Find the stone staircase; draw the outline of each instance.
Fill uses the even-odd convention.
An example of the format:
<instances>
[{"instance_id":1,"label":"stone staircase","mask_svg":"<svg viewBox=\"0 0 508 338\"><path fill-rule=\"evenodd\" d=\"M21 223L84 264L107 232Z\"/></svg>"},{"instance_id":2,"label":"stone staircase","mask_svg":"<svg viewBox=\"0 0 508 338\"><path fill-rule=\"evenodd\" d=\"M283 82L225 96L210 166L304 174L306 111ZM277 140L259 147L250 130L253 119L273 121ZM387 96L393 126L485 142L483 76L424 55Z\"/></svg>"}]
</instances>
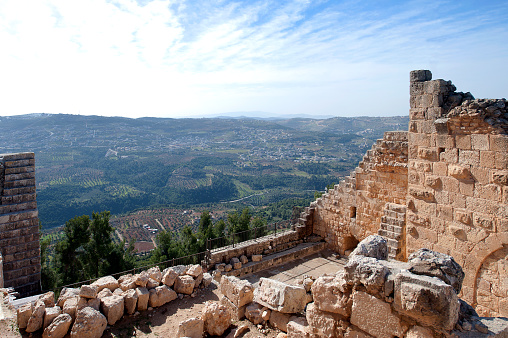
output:
<instances>
[{"instance_id":1,"label":"stone staircase","mask_svg":"<svg viewBox=\"0 0 508 338\"><path fill-rule=\"evenodd\" d=\"M392 203L387 203L383 211L383 215L381 221L381 227L377 233L387 239L388 245L388 259L405 260L403 249L405 245L404 241L405 235L405 222L406 206Z\"/></svg>"}]
</instances>

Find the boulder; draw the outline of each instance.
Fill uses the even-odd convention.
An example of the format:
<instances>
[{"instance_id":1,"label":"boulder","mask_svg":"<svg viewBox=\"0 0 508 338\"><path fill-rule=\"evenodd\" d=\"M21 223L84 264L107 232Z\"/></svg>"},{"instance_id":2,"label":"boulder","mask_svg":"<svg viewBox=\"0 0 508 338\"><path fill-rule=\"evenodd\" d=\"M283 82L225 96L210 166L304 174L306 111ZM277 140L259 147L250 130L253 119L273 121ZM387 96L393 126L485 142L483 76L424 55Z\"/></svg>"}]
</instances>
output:
<instances>
[{"instance_id":1,"label":"boulder","mask_svg":"<svg viewBox=\"0 0 508 338\"><path fill-rule=\"evenodd\" d=\"M230 265L236 270L241 268L242 267L242 263L240 261L237 257L233 257L230 261Z\"/></svg>"},{"instance_id":2,"label":"boulder","mask_svg":"<svg viewBox=\"0 0 508 338\"><path fill-rule=\"evenodd\" d=\"M80 289L76 288L68 288L64 287L61 291L56 305L57 305L62 308L66 300L68 299L79 295Z\"/></svg>"},{"instance_id":3,"label":"boulder","mask_svg":"<svg viewBox=\"0 0 508 338\"><path fill-rule=\"evenodd\" d=\"M158 265L147 270L148 277L154 280L158 283L160 283L162 279L162 273L159 268Z\"/></svg>"},{"instance_id":4,"label":"boulder","mask_svg":"<svg viewBox=\"0 0 508 338\"><path fill-rule=\"evenodd\" d=\"M206 302L204 307L202 310L202 316L204 323L204 329L208 334L218 336L222 336L224 332L228 329L231 324L231 318L229 313L225 307L221 305L217 302Z\"/></svg>"},{"instance_id":5,"label":"boulder","mask_svg":"<svg viewBox=\"0 0 508 338\"><path fill-rule=\"evenodd\" d=\"M362 256L354 256L348 260L348 262L343 269L345 273L344 278L351 283L358 285L362 285L366 288L368 293L373 294L384 293L384 285L387 274L388 275L389 271L388 267L383 263L387 261L378 260L374 258Z\"/></svg>"},{"instance_id":6,"label":"boulder","mask_svg":"<svg viewBox=\"0 0 508 338\"><path fill-rule=\"evenodd\" d=\"M131 274L125 274L127 275L123 275L119 277L117 281L118 281L119 284L123 283L123 282L132 278L134 276Z\"/></svg>"},{"instance_id":7,"label":"boulder","mask_svg":"<svg viewBox=\"0 0 508 338\"><path fill-rule=\"evenodd\" d=\"M99 292L105 288L107 288L111 291L113 291L120 286L118 282L114 277L110 276L106 276L101 278L91 284L97 287L97 292Z\"/></svg>"},{"instance_id":8,"label":"boulder","mask_svg":"<svg viewBox=\"0 0 508 338\"><path fill-rule=\"evenodd\" d=\"M193 279L195 279L195 285L194 283L195 287L194 285L195 288L199 287L203 279L203 274L199 274L201 275L197 275L199 276Z\"/></svg>"},{"instance_id":9,"label":"boulder","mask_svg":"<svg viewBox=\"0 0 508 338\"><path fill-rule=\"evenodd\" d=\"M80 289L80 291L79 296L85 298L96 298L97 296L97 290L98 290L97 286L93 285L82 285Z\"/></svg>"},{"instance_id":10,"label":"boulder","mask_svg":"<svg viewBox=\"0 0 508 338\"><path fill-rule=\"evenodd\" d=\"M110 289L106 288L104 288L104 289L99 292L98 291L97 298L99 298L100 299L105 297L109 297L113 295L113 293Z\"/></svg>"},{"instance_id":11,"label":"boulder","mask_svg":"<svg viewBox=\"0 0 508 338\"><path fill-rule=\"evenodd\" d=\"M352 299L350 298L351 294L351 289L344 278L343 274L339 273L335 276L322 276L316 279L311 288L313 299L316 306L319 310L339 314L347 318L351 314Z\"/></svg>"},{"instance_id":12,"label":"boulder","mask_svg":"<svg viewBox=\"0 0 508 338\"><path fill-rule=\"evenodd\" d=\"M138 295L135 289L129 289L131 290L127 290L124 294L124 300L125 310L128 314L132 314L136 311L136 307L138 298Z\"/></svg>"},{"instance_id":13,"label":"boulder","mask_svg":"<svg viewBox=\"0 0 508 338\"><path fill-rule=\"evenodd\" d=\"M460 292L463 280L465 275L461 267L451 256L427 249L421 249L409 255L408 262L410 266L409 271L415 274L436 277L448 284L452 286L457 294Z\"/></svg>"},{"instance_id":14,"label":"boulder","mask_svg":"<svg viewBox=\"0 0 508 338\"><path fill-rule=\"evenodd\" d=\"M135 283L136 277L132 276L122 279L122 281L119 285L119 287L122 291L126 291L130 289L135 289L137 286L136 281Z\"/></svg>"},{"instance_id":15,"label":"boulder","mask_svg":"<svg viewBox=\"0 0 508 338\"><path fill-rule=\"evenodd\" d=\"M221 271L217 270L215 270L212 272L212 276L215 281L220 282L221 278L222 278L222 274Z\"/></svg>"},{"instance_id":16,"label":"boulder","mask_svg":"<svg viewBox=\"0 0 508 338\"><path fill-rule=\"evenodd\" d=\"M77 311L81 310L83 308L88 306L94 308L95 310L99 310L100 308L100 299L98 298L93 298L89 299L81 297L80 296L77 305Z\"/></svg>"},{"instance_id":17,"label":"boulder","mask_svg":"<svg viewBox=\"0 0 508 338\"><path fill-rule=\"evenodd\" d=\"M230 314L233 321L238 321L242 320L245 316L245 311L246 307L245 305L240 307L238 307L231 302L227 297L222 297L220 301L220 304L225 306Z\"/></svg>"},{"instance_id":18,"label":"boulder","mask_svg":"<svg viewBox=\"0 0 508 338\"><path fill-rule=\"evenodd\" d=\"M124 297L116 295L111 296L102 298L101 301L101 312L106 316L108 325L113 325L123 316L124 312Z\"/></svg>"},{"instance_id":19,"label":"boulder","mask_svg":"<svg viewBox=\"0 0 508 338\"><path fill-rule=\"evenodd\" d=\"M204 322L201 318L197 317L198 318L190 318L186 320L179 323L177 337L200 338L202 338L204 330Z\"/></svg>"},{"instance_id":20,"label":"boulder","mask_svg":"<svg viewBox=\"0 0 508 338\"><path fill-rule=\"evenodd\" d=\"M172 287L173 286L175 281L178 276L178 274L174 269L170 268L168 269L166 269L163 275L162 279L162 283L167 286L170 287Z\"/></svg>"},{"instance_id":21,"label":"boulder","mask_svg":"<svg viewBox=\"0 0 508 338\"><path fill-rule=\"evenodd\" d=\"M203 273L201 265L197 264L193 265L190 265L188 268L186 273L191 276L195 279L202 275Z\"/></svg>"},{"instance_id":22,"label":"boulder","mask_svg":"<svg viewBox=\"0 0 508 338\"><path fill-rule=\"evenodd\" d=\"M121 288L117 288L113 293L113 295L116 295L123 296L123 295L125 291L124 292Z\"/></svg>"},{"instance_id":23,"label":"boulder","mask_svg":"<svg viewBox=\"0 0 508 338\"><path fill-rule=\"evenodd\" d=\"M45 311L45 305L43 300L39 299L35 304L33 310L33 311L28 321L25 331L29 333L35 332L43 327L43 323Z\"/></svg>"},{"instance_id":24,"label":"boulder","mask_svg":"<svg viewBox=\"0 0 508 338\"><path fill-rule=\"evenodd\" d=\"M225 273L226 272L230 272L233 268L234 267L230 264L226 264L224 268Z\"/></svg>"},{"instance_id":25,"label":"boulder","mask_svg":"<svg viewBox=\"0 0 508 338\"><path fill-rule=\"evenodd\" d=\"M267 307L264 307L259 304L255 303L252 303L246 307L245 310L245 317L251 322L255 325L260 324L265 320L262 318L262 314L265 308Z\"/></svg>"},{"instance_id":26,"label":"boulder","mask_svg":"<svg viewBox=\"0 0 508 338\"><path fill-rule=\"evenodd\" d=\"M262 255L252 255L251 260L252 258L252 262L258 262L262 260Z\"/></svg>"},{"instance_id":27,"label":"boulder","mask_svg":"<svg viewBox=\"0 0 508 338\"><path fill-rule=\"evenodd\" d=\"M137 297L138 295L137 305L137 309L138 311L142 311L147 310L148 306L149 298L149 293L148 289L140 287L136 289Z\"/></svg>"},{"instance_id":28,"label":"boulder","mask_svg":"<svg viewBox=\"0 0 508 338\"><path fill-rule=\"evenodd\" d=\"M174 284L174 290L178 293L186 294L188 295L192 294L194 287L195 282L193 278L190 276L186 275L182 275L177 277Z\"/></svg>"},{"instance_id":29,"label":"boulder","mask_svg":"<svg viewBox=\"0 0 508 338\"><path fill-rule=\"evenodd\" d=\"M259 287L254 292L254 301L273 310L285 313L298 313L304 310L306 303L306 290L301 286L296 286L287 284L273 279L261 278L259 282Z\"/></svg>"},{"instance_id":30,"label":"boulder","mask_svg":"<svg viewBox=\"0 0 508 338\"><path fill-rule=\"evenodd\" d=\"M314 303L309 303L306 309L306 318L309 325L312 330L312 332L316 332L325 337L340 337L342 333L337 330L341 327L340 322L340 316L335 313L331 313L322 311L317 308Z\"/></svg>"},{"instance_id":31,"label":"boulder","mask_svg":"<svg viewBox=\"0 0 508 338\"><path fill-rule=\"evenodd\" d=\"M218 263L220 264L216 264L215 267L216 270L221 272L225 271L225 268L226 264L224 263Z\"/></svg>"},{"instance_id":32,"label":"boulder","mask_svg":"<svg viewBox=\"0 0 508 338\"><path fill-rule=\"evenodd\" d=\"M61 308L57 306L52 306L54 307L46 307L45 310L44 318L43 323L43 327L44 329L49 326L54 319L62 313L62 312Z\"/></svg>"},{"instance_id":33,"label":"boulder","mask_svg":"<svg viewBox=\"0 0 508 338\"><path fill-rule=\"evenodd\" d=\"M179 276L185 275L187 272L188 267L184 265L177 265L170 268L170 269L174 270Z\"/></svg>"},{"instance_id":34,"label":"boulder","mask_svg":"<svg viewBox=\"0 0 508 338\"><path fill-rule=\"evenodd\" d=\"M155 280L151 278L148 278L148 280L146 284L146 288L148 289L152 289L158 286L159 286L159 282L158 282Z\"/></svg>"},{"instance_id":35,"label":"boulder","mask_svg":"<svg viewBox=\"0 0 508 338\"><path fill-rule=\"evenodd\" d=\"M55 305L55 296L53 291L49 291L41 296L39 299L44 302L46 308L47 307L54 307Z\"/></svg>"},{"instance_id":36,"label":"boulder","mask_svg":"<svg viewBox=\"0 0 508 338\"><path fill-rule=\"evenodd\" d=\"M308 338L309 336L309 327L305 317L300 317L292 316L289 321L287 325L287 335L288 337L297 338Z\"/></svg>"},{"instance_id":37,"label":"boulder","mask_svg":"<svg viewBox=\"0 0 508 338\"><path fill-rule=\"evenodd\" d=\"M17 309L17 319L18 327L21 329L25 329L27 326L28 321L30 318L32 314L33 310L33 304L30 302L26 304Z\"/></svg>"},{"instance_id":38,"label":"boulder","mask_svg":"<svg viewBox=\"0 0 508 338\"><path fill-rule=\"evenodd\" d=\"M240 280L239 278L232 276L222 276L220 286L220 290L223 295L229 299L232 303L238 307L243 306L252 302L254 295L254 289L251 283L245 280Z\"/></svg>"},{"instance_id":39,"label":"boulder","mask_svg":"<svg viewBox=\"0 0 508 338\"><path fill-rule=\"evenodd\" d=\"M70 335L71 338L97 338L102 336L105 329L107 325L107 319L103 314L96 310L90 307L86 307L78 311L74 324L72 327Z\"/></svg>"},{"instance_id":40,"label":"boulder","mask_svg":"<svg viewBox=\"0 0 508 338\"><path fill-rule=\"evenodd\" d=\"M149 306L152 307L158 307L163 305L174 300L178 297L176 292L170 288L164 285L163 286L159 286L153 289L149 290Z\"/></svg>"},{"instance_id":41,"label":"boulder","mask_svg":"<svg viewBox=\"0 0 508 338\"><path fill-rule=\"evenodd\" d=\"M388 257L388 250L387 243L386 239L381 236L377 235L370 235L359 243L357 246L349 256L349 258L356 256L362 256L375 258L379 260L386 260Z\"/></svg>"},{"instance_id":42,"label":"boulder","mask_svg":"<svg viewBox=\"0 0 508 338\"><path fill-rule=\"evenodd\" d=\"M240 256L240 261L243 265L248 263L248 259L247 256L243 255Z\"/></svg>"},{"instance_id":43,"label":"boulder","mask_svg":"<svg viewBox=\"0 0 508 338\"><path fill-rule=\"evenodd\" d=\"M70 315L64 313L57 316L45 329L42 336L44 338L63 338L67 334L72 323L72 319Z\"/></svg>"},{"instance_id":44,"label":"boulder","mask_svg":"<svg viewBox=\"0 0 508 338\"><path fill-rule=\"evenodd\" d=\"M74 297L67 299L64 304L62 308L62 312L65 313L69 314L72 317L73 321L76 317L77 305L80 298L79 296L74 296Z\"/></svg>"},{"instance_id":45,"label":"boulder","mask_svg":"<svg viewBox=\"0 0 508 338\"><path fill-rule=\"evenodd\" d=\"M213 279L210 273L204 273L203 276L202 283L203 287L207 287L211 284Z\"/></svg>"},{"instance_id":46,"label":"boulder","mask_svg":"<svg viewBox=\"0 0 508 338\"><path fill-rule=\"evenodd\" d=\"M285 332L287 332L287 325L291 316L291 315L278 312L279 311L271 311L270 315L269 322L271 326Z\"/></svg>"},{"instance_id":47,"label":"boulder","mask_svg":"<svg viewBox=\"0 0 508 338\"><path fill-rule=\"evenodd\" d=\"M137 274L133 277L136 285L142 287L146 287L149 277L146 271L142 271L141 273Z\"/></svg>"}]
</instances>

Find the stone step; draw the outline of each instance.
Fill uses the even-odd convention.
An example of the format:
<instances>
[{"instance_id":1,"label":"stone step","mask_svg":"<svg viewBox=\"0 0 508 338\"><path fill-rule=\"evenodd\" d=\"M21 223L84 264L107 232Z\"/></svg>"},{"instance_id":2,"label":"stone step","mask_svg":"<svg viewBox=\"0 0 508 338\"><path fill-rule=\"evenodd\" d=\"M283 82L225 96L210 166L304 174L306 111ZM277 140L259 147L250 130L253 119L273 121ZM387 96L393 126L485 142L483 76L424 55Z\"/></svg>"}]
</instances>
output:
<instances>
[{"instance_id":1,"label":"stone step","mask_svg":"<svg viewBox=\"0 0 508 338\"><path fill-rule=\"evenodd\" d=\"M405 219L403 218L395 218L388 216L381 216L381 222L393 225L401 226L401 227L405 225Z\"/></svg>"},{"instance_id":2,"label":"stone step","mask_svg":"<svg viewBox=\"0 0 508 338\"><path fill-rule=\"evenodd\" d=\"M387 223L381 223L381 224L380 228L384 230L385 230L399 234L402 234L403 230L403 227L389 224Z\"/></svg>"},{"instance_id":3,"label":"stone step","mask_svg":"<svg viewBox=\"0 0 508 338\"><path fill-rule=\"evenodd\" d=\"M397 233L382 229L378 229L378 234L388 239L392 239L397 241L398 243L402 238L402 234L397 234Z\"/></svg>"}]
</instances>

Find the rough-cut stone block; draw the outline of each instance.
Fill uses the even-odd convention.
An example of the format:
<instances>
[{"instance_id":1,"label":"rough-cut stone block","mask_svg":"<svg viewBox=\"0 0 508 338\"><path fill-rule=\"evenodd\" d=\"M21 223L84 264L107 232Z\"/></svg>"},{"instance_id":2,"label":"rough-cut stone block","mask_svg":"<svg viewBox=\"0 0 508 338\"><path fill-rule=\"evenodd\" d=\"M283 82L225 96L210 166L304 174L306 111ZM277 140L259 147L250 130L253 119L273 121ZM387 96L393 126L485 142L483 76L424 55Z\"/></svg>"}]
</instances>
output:
<instances>
[{"instance_id":1,"label":"rough-cut stone block","mask_svg":"<svg viewBox=\"0 0 508 338\"><path fill-rule=\"evenodd\" d=\"M370 293L379 293L383 290L385 279L389 271L388 267L381 261L370 257L356 256L348 261L344 268L345 273L344 278L349 281L355 284L360 284L366 287L367 291Z\"/></svg>"},{"instance_id":2,"label":"rough-cut stone block","mask_svg":"<svg viewBox=\"0 0 508 338\"><path fill-rule=\"evenodd\" d=\"M448 170L449 175L456 178L460 180L469 180L471 179L471 175L470 171L466 168L458 165L449 165Z\"/></svg>"},{"instance_id":3,"label":"rough-cut stone block","mask_svg":"<svg viewBox=\"0 0 508 338\"><path fill-rule=\"evenodd\" d=\"M43 338L63 338L68 332L72 322L72 317L69 315L64 313L57 316L45 329L43 333Z\"/></svg>"},{"instance_id":4,"label":"rough-cut stone block","mask_svg":"<svg viewBox=\"0 0 508 338\"><path fill-rule=\"evenodd\" d=\"M61 292L60 294L56 305L57 305L62 308L66 300L70 298L75 297L79 295L80 289L76 288L66 288L64 287Z\"/></svg>"},{"instance_id":5,"label":"rough-cut stone block","mask_svg":"<svg viewBox=\"0 0 508 338\"><path fill-rule=\"evenodd\" d=\"M177 337L200 338L202 338L204 330L204 321L199 317L197 318L190 318L186 320L179 323Z\"/></svg>"},{"instance_id":6,"label":"rough-cut stone block","mask_svg":"<svg viewBox=\"0 0 508 338\"><path fill-rule=\"evenodd\" d=\"M222 276L220 285L220 289L221 293L229 299L232 303L238 307L243 306L252 302L254 296L252 284L245 280L240 280L239 278L232 276Z\"/></svg>"},{"instance_id":7,"label":"rough-cut stone block","mask_svg":"<svg viewBox=\"0 0 508 338\"><path fill-rule=\"evenodd\" d=\"M106 317L109 325L113 325L123 316L124 312L124 299L122 296L112 295L112 296L101 298L101 311Z\"/></svg>"},{"instance_id":8,"label":"rough-cut stone block","mask_svg":"<svg viewBox=\"0 0 508 338\"><path fill-rule=\"evenodd\" d=\"M307 299L305 289L301 286L295 286L286 284L282 282L271 279L261 278L259 282L259 287L254 292L254 301L273 310L285 313L299 313L305 308Z\"/></svg>"},{"instance_id":9,"label":"rough-cut stone block","mask_svg":"<svg viewBox=\"0 0 508 338\"><path fill-rule=\"evenodd\" d=\"M211 284L213 279L212 275L209 274L211 273L204 273L203 276L202 282L202 286L206 288L207 287Z\"/></svg>"},{"instance_id":10,"label":"rough-cut stone block","mask_svg":"<svg viewBox=\"0 0 508 338\"><path fill-rule=\"evenodd\" d=\"M255 303L251 303L250 305L246 306L245 313L245 317L255 325L262 323L265 320L261 317L263 312L266 308L259 304Z\"/></svg>"},{"instance_id":11,"label":"rough-cut stone block","mask_svg":"<svg viewBox=\"0 0 508 338\"><path fill-rule=\"evenodd\" d=\"M75 297L68 298L63 305L62 310L63 313L66 313L70 315L73 319L73 321L76 317L77 307L78 302L80 298L79 296L73 296Z\"/></svg>"},{"instance_id":12,"label":"rough-cut stone block","mask_svg":"<svg viewBox=\"0 0 508 338\"><path fill-rule=\"evenodd\" d=\"M244 305L240 307L238 307L234 304L226 297L222 297L220 301L220 304L226 307L231 316L232 320L236 321L240 321L241 320L245 317L245 313L246 305Z\"/></svg>"},{"instance_id":13,"label":"rough-cut stone block","mask_svg":"<svg viewBox=\"0 0 508 338\"><path fill-rule=\"evenodd\" d=\"M306 317L307 321L313 332L317 332L321 333L325 337L336 337L340 336L340 332L337 330L340 326L340 319L338 314L321 311L316 307L314 303L310 303L306 309Z\"/></svg>"},{"instance_id":14,"label":"rough-cut stone block","mask_svg":"<svg viewBox=\"0 0 508 338\"><path fill-rule=\"evenodd\" d=\"M93 308L97 310L100 310L100 299L98 298L93 298L89 299L81 297L79 297L77 305L77 311L81 310L83 308L88 306Z\"/></svg>"},{"instance_id":15,"label":"rough-cut stone block","mask_svg":"<svg viewBox=\"0 0 508 338\"><path fill-rule=\"evenodd\" d=\"M258 254L260 255L252 255L251 260L252 258L252 262L258 262L262 260L262 255Z\"/></svg>"},{"instance_id":16,"label":"rough-cut stone block","mask_svg":"<svg viewBox=\"0 0 508 338\"><path fill-rule=\"evenodd\" d=\"M47 307L45 308L44 321L43 328L45 328L49 326L54 319L62 313L62 312L61 308L57 306L52 306L54 307Z\"/></svg>"},{"instance_id":17,"label":"rough-cut stone block","mask_svg":"<svg viewBox=\"0 0 508 338\"><path fill-rule=\"evenodd\" d=\"M41 296L39 299L43 301L45 305L45 307L54 307L55 305L55 296L53 291L49 291Z\"/></svg>"},{"instance_id":18,"label":"rough-cut stone block","mask_svg":"<svg viewBox=\"0 0 508 338\"><path fill-rule=\"evenodd\" d=\"M321 276L314 282L311 288L314 302L320 311L326 311L343 315L345 317L349 317L351 311L352 299L350 298L351 292L342 273L340 273L335 276Z\"/></svg>"},{"instance_id":19,"label":"rough-cut stone block","mask_svg":"<svg viewBox=\"0 0 508 338\"><path fill-rule=\"evenodd\" d=\"M269 321L270 325L282 331L287 333L287 326L291 317L291 315L278 312L279 311L271 311Z\"/></svg>"},{"instance_id":20,"label":"rough-cut stone block","mask_svg":"<svg viewBox=\"0 0 508 338\"><path fill-rule=\"evenodd\" d=\"M146 287L147 282L148 284L149 277L148 273L145 271L140 272L142 273L137 274L133 277L134 279L135 284L140 287ZM113 289L112 291L114 291Z\"/></svg>"},{"instance_id":21,"label":"rough-cut stone block","mask_svg":"<svg viewBox=\"0 0 508 338\"><path fill-rule=\"evenodd\" d=\"M92 285L97 286L97 292L99 292L105 288L107 288L111 291L113 291L117 288L119 287L118 281L113 277L111 276L106 276L101 278L100 278L96 281L92 283Z\"/></svg>"},{"instance_id":22,"label":"rough-cut stone block","mask_svg":"<svg viewBox=\"0 0 508 338\"><path fill-rule=\"evenodd\" d=\"M229 313L225 307L221 305L217 302L206 302L204 307L202 310L202 316L204 323L204 331L211 335L222 336L224 332L228 329L231 324L231 318Z\"/></svg>"},{"instance_id":23,"label":"rough-cut stone block","mask_svg":"<svg viewBox=\"0 0 508 338\"><path fill-rule=\"evenodd\" d=\"M199 276L203 274L203 271L201 265L197 264L193 265L188 266L187 275L193 276L192 277L195 279L199 277Z\"/></svg>"},{"instance_id":24,"label":"rough-cut stone block","mask_svg":"<svg viewBox=\"0 0 508 338\"><path fill-rule=\"evenodd\" d=\"M17 314L17 319L18 327L21 329L25 329L27 326L28 321L30 318L32 314L33 310L33 305L30 301L29 303L25 304L19 308L18 307Z\"/></svg>"},{"instance_id":25,"label":"rough-cut stone block","mask_svg":"<svg viewBox=\"0 0 508 338\"><path fill-rule=\"evenodd\" d=\"M75 322L72 327L70 335L71 338L94 338L101 337L108 323L106 318L103 314L96 310L90 307L86 307L79 311L78 311Z\"/></svg>"},{"instance_id":26,"label":"rough-cut stone block","mask_svg":"<svg viewBox=\"0 0 508 338\"><path fill-rule=\"evenodd\" d=\"M173 286L175 281L178 276L178 274L174 269L170 268L169 268L165 270L165 271L162 278L162 283L169 287L171 287Z\"/></svg>"},{"instance_id":27,"label":"rough-cut stone block","mask_svg":"<svg viewBox=\"0 0 508 338\"><path fill-rule=\"evenodd\" d=\"M43 327L43 322L45 311L45 305L43 301L42 300L38 300L35 305L32 313L28 321L25 331L29 333L35 332Z\"/></svg>"},{"instance_id":28,"label":"rough-cut stone block","mask_svg":"<svg viewBox=\"0 0 508 338\"><path fill-rule=\"evenodd\" d=\"M148 276L157 282L160 283L162 278L162 273L159 268L158 265L147 270L147 272Z\"/></svg>"},{"instance_id":29,"label":"rough-cut stone block","mask_svg":"<svg viewBox=\"0 0 508 338\"><path fill-rule=\"evenodd\" d=\"M138 311L142 311L147 310L148 306L149 298L149 294L150 296L148 289L140 287L136 288L136 290L138 298L137 305L137 309Z\"/></svg>"},{"instance_id":30,"label":"rough-cut stone block","mask_svg":"<svg viewBox=\"0 0 508 338\"><path fill-rule=\"evenodd\" d=\"M399 313L412 318L422 325L450 330L454 327L458 319L459 309L459 303L458 298L453 287L435 277L422 276L413 274L409 272L400 272L395 277L394 306Z\"/></svg>"},{"instance_id":31,"label":"rough-cut stone block","mask_svg":"<svg viewBox=\"0 0 508 338\"><path fill-rule=\"evenodd\" d=\"M230 265L234 268L233 269L237 270L241 268L242 267L242 263L240 261L237 257L233 257L230 261Z\"/></svg>"},{"instance_id":32,"label":"rough-cut stone block","mask_svg":"<svg viewBox=\"0 0 508 338\"><path fill-rule=\"evenodd\" d=\"M152 307L158 307L163 305L174 300L178 297L176 292L170 288L164 285L163 285L150 290L149 291L149 306Z\"/></svg>"},{"instance_id":33,"label":"rough-cut stone block","mask_svg":"<svg viewBox=\"0 0 508 338\"><path fill-rule=\"evenodd\" d=\"M175 281L174 286L174 290L178 293L186 294L188 295L192 294L195 285L195 281L192 277L187 275L182 275L184 276L178 276Z\"/></svg>"},{"instance_id":34,"label":"rough-cut stone block","mask_svg":"<svg viewBox=\"0 0 508 338\"><path fill-rule=\"evenodd\" d=\"M377 235L371 235L366 238L360 242L350 255L349 258L357 255L362 256L371 257L382 260L386 260L388 257L387 241L381 236Z\"/></svg>"},{"instance_id":35,"label":"rough-cut stone block","mask_svg":"<svg viewBox=\"0 0 508 338\"><path fill-rule=\"evenodd\" d=\"M310 336L309 331L309 327L305 317L298 317L292 316L294 317L291 317L287 325L287 333L288 337L295 338L309 338Z\"/></svg>"},{"instance_id":36,"label":"rough-cut stone block","mask_svg":"<svg viewBox=\"0 0 508 338\"><path fill-rule=\"evenodd\" d=\"M93 285L82 285L80 289L80 294L79 292L80 297L87 298L96 298L97 296L97 290L98 290L97 286Z\"/></svg>"},{"instance_id":37,"label":"rough-cut stone block","mask_svg":"<svg viewBox=\"0 0 508 338\"><path fill-rule=\"evenodd\" d=\"M359 328L375 337L382 338L390 338L396 336L401 337L403 333L403 329L398 316L392 313L390 304L383 301L373 296L361 291L357 291L353 293L353 302L351 318L351 323Z\"/></svg>"},{"instance_id":38,"label":"rough-cut stone block","mask_svg":"<svg viewBox=\"0 0 508 338\"><path fill-rule=\"evenodd\" d=\"M124 293L124 297L125 311L129 314L133 314L136 310L136 308L138 297L137 291L135 289L131 289L125 292Z\"/></svg>"}]
</instances>

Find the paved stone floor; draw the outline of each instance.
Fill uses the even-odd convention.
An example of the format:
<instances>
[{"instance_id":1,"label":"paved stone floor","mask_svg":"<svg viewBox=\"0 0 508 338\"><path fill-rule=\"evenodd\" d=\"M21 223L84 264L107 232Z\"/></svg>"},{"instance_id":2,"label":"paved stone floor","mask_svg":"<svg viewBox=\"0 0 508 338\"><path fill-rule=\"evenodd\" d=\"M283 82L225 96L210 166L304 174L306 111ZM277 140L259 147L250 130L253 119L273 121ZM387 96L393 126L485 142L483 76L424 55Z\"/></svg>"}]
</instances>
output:
<instances>
[{"instance_id":1,"label":"paved stone floor","mask_svg":"<svg viewBox=\"0 0 508 338\"><path fill-rule=\"evenodd\" d=\"M305 275L312 276L316 278L324 274L333 274L342 269L347 262L347 257L342 257L330 250L326 249L318 253L277 266L240 278L244 279L254 284L258 282L261 277L270 278L290 284L294 284Z\"/></svg>"}]
</instances>

